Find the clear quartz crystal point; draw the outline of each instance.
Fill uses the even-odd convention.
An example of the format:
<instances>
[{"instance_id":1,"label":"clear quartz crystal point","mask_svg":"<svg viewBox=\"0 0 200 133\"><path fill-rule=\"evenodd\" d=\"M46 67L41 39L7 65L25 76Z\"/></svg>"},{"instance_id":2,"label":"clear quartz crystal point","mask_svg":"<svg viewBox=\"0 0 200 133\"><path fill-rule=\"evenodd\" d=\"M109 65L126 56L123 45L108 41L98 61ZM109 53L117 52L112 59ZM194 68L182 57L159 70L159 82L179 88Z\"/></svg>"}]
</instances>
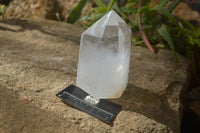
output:
<instances>
[{"instance_id":1,"label":"clear quartz crystal point","mask_svg":"<svg viewBox=\"0 0 200 133\"><path fill-rule=\"evenodd\" d=\"M82 33L80 46L78 66L77 77L77 85L92 96L98 99L115 98L119 98L122 94L126 87L128 81L129 65L130 60L131 38L131 29L118 14L114 11L110 11L94 24Z\"/></svg>"}]
</instances>

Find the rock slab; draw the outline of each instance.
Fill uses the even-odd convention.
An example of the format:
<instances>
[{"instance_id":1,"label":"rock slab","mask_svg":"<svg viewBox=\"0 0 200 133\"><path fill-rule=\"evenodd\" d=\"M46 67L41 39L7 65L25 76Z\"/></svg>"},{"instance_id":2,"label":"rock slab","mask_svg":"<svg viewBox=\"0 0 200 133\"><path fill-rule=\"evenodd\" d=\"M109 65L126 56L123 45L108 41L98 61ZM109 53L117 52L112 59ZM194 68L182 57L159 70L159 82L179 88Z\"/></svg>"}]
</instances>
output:
<instances>
[{"instance_id":1,"label":"rock slab","mask_svg":"<svg viewBox=\"0 0 200 133\"><path fill-rule=\"evenodd\" d=\"M183 101L186 95L187 90L190 77L190 62L182 56L178 55L178 63L174 58L172 54L169 50L160 49L157 54L151 54L146 48L137 46L132 46L131 53L129 80L128 86L121 98L111 100L122 105L123 109L112 124L108 125L85 113L75 109L65 104L55 97L55 94L71 84L75 84L76 79L79 45L80 36L83 29L76 25L72 25L51 21L22 19L24 20L14 20L0 21L0 111L0 120L0 130L6 132L19 130L23 132L32 131L28 128L37 128L36 132L40 131L45 133L48 129L44 127L51 127L51 131L56 132L59 128L61 133L65 128L72 127L68 130L75 132L124 132L153 133L179 133L180 129ZM15 117L18 115L14 112L24 112L27 116ZM12 111L12 106L20 108L16 111ZM28 116L34 116L35 121L31 121ZM43 115L47 113L46 117L41 116L36 112L41 112ZM10 110L14 115L6 115L5 112L9 113ZM33 127L29 126L36 122L40 122L40 124L35 124ZM15 100L13 101L9 95L14 96ZM27 110L30 106L33 110Z\"/></svg>"},{"instance_id":2,"label":"rock slab","mask_svg":"<svg viewBox=\"0 0 200 133\"><path fill-rule=\"evenodd\" d=\"M66 21L71 11L76 5L79 1L80 0L14 0L10 2L7 10L5 15L7 19L25 18L38 19L48 19L62 21ZM91 7L92 4L91 3L89 7Z\"/></svg>"}]
</instances>

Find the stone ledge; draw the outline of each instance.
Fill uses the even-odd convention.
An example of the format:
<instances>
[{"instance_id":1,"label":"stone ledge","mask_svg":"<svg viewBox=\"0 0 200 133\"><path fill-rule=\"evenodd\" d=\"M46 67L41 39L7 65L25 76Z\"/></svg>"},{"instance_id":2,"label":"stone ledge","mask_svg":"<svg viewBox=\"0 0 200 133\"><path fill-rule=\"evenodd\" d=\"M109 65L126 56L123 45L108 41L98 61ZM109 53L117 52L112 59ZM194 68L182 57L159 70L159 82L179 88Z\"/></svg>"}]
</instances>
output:
<instances>
[{"instance_id":1,"label":"stone ledge","mask_svg":"<svg viewBox=\"0 0 200 133\"><path fill-rule=\"evenodd\" d=\"M112 124L108 125L94 118L63 103L57 98L56 99L55 94L70 84L75 84L76 78L80 34L84 30L80 27L75 25L69 25L65 23L43 20L28 20L10 20L0 23L0 84L5 87L0 87L1 91L5 89L13 90L18 96L17 100L27 101L27 104L35 106L39 110L47 111L59 116L58 121L62 122L63 119L70 122L62 123L60 127L67 127L70 125L78 130L74 132L120 132L163 133L173 132L175 133L180 132L180 125L182 109L182 101L186 93L190 75L190 62L182 56L178 55L179 62L176 62L171 52L163 49L159 50L157 54L153 55L146 48L135 46L132 47L131 56L131 61L129 79L129 83L126 90L120 99L113 99L114 102L120 103L123 107L123 109ZM55 131L58 127L52 123L47 123L55 127ZM4 111L0 107L0 112Z\"/></svg>"}]
</instances>

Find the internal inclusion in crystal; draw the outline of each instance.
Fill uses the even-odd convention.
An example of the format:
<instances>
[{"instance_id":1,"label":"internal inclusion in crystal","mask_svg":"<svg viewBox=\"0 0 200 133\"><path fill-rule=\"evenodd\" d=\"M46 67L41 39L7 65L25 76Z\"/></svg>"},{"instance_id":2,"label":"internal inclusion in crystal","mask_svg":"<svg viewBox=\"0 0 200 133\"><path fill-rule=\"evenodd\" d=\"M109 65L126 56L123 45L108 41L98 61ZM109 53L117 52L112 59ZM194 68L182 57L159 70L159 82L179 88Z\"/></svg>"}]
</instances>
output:
<instances>
[{"instance_id":1,"label":"internal inclusion in crystal","mask_svg":"<svg viewBox=\"0 0 200 133\"><path fill-rule=\"evenodd\" d=\"M90 28L83 33L81 39L81 43L79 55L78 71L77 76L77 85L94 97L98 99L105 98L119 98L126 87L128 81L129 65L130 56L131 36L131 31L127 24L113 11L109 13L104 17L97 22L90 30ZM114 24L109 22L113 19ZM104 25L99 25L102 24Z\"/></svg>"}]
</instances>

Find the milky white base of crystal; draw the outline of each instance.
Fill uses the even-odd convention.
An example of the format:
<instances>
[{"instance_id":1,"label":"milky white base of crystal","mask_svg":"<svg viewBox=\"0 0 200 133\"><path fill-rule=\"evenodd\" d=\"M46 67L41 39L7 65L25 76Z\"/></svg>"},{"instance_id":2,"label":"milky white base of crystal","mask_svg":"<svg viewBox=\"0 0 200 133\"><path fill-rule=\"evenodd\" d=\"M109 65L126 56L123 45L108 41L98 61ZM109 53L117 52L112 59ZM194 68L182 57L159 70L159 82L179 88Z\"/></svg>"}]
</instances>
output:
<instances>
[{"instance_id":1,"label":"milky white base of crystal","mask_svg":"<svg viewBox=\"0 0 200 133\"><path fill-rule=\"evenodd\" d=\"M93 44L94 45L87 45L87 48L83 48L84 44L80 49L79 58L78 68L77 79L77 86L78 86L94 97L98 99L113 98L119 98L126 87L128 79L129 67L130 53L130 45L127 45L128 48L124 49L121 51L113 51L113 49L109 49L102 47L98 47Z\"/></svg>"}]
</instances>

